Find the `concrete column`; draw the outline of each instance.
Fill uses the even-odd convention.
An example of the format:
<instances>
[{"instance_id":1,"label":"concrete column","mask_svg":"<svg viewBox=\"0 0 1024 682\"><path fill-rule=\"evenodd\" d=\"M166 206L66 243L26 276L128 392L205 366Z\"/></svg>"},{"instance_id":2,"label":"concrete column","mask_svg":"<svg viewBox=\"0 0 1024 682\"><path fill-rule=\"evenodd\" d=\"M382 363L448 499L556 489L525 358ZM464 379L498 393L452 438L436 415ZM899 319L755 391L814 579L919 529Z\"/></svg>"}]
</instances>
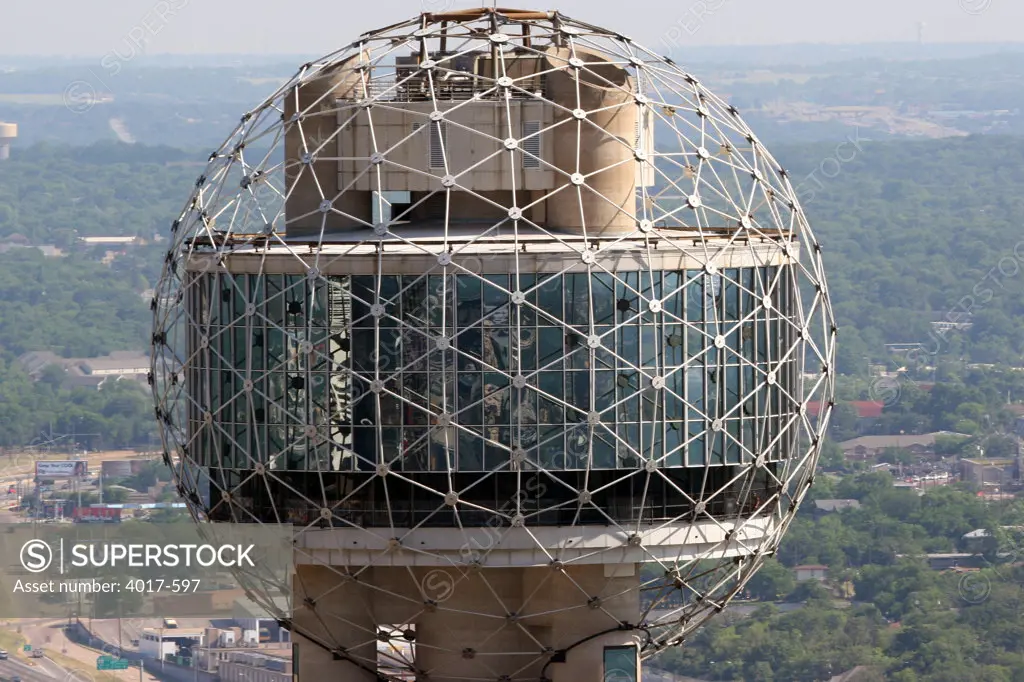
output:
<instances>
[{"instance_id":1,"label":"concrete column","mask_svg":"<svg viewBox=\"0 0 1024 682\"><path fill-rule=\"evenodd\" d=\"M551 646L556 650L568 649L565 662L550 665L546 674L554 682L603 681L603 651L606 646L627 646L635 644L640 633L632 630L613 630L621 622L636 624L640 619L639 594L639 567L632 564L622 565L570 565L560 569L533 569L524 578L532 584L524 591L536 593L531 600L534 609L555 612L533 622L550 628ZM612 631L573 647L594 633ZM547 577L541 571L551 573Z\"/></svg>"},{"instance_id":2,"label":"concrete column","mask_svg":"<svg viewBox=\"0 0 1024 682\"><path fill-rule=\"evenodd\" d=\"M428 596L446 596L436 607L430 606L421 613L416 623L418 635L417 660L419 668L442 679L497 679L502 675L523 676L518 672L537 658L538 650L517 624L514 615L521 604L521 569L486 569L464 572L455 569L444 572L454 580L450 594L430 595L430 591L439 585L436 572L424 584Z\"/></svg>"},{"instance_id":3,"label":"concrete column","mask_svg":"<svg viewBox=\"0 0 1024 682\"><path fill-rule=\"evenodd\" d=\"M318 639L335 642L372 666L376 659L376 631L379 626L415 625L415 666L424 682L514 679L539 679L552 651L568 650L565 662L549 664L543 674L555 682L604 682L603 653L606 646L634 646L639 631L617 629L620 622L635 623L640 619L637 566L630 564L606 567L602 565L524 568L482 568L376 567L358 583L341 583L336 573L322 567L301 567L303 588L296 587L296 621L318 634ZM347 662L334 660L330 653L308 643L300 646L300 674L314 681L338 679L372 682L374 677ZM318 619L300 604L302 597L320 594L316 601ZM578 645L573 645L598 633L606 633Z\"/></svg>"},{"instance_id":4,"label":"concrete column","mask_svg":"<svg viewBox=\"0 0 1024 682\"><path fill-rule=\"evenodd\" d=\"M300 678L309 682L324 682L328 680L344 680L348 682L376 682L376 675L348 661L337 659L333 653L313 641L344 649L348 654L371 670L376 668L376 624L372 609L372 593L363 583L343 581L334 567L300 565L294 578L294 621L297 629L309 634L309 639L296 634L296 641L300 642ZM360 575L369 582L369 571Z\"/></svg>"},{"instance_id":5,"label":"concrete column","mask_svg":"<svg viewBox=\"0 0 1024 682\"><path fill-rule=\"evenodd\" d=\"M552 229L591 236L631 233L636 230L636 192L637 166L633 147L637 132L638 108L634 101L634 82L625 69L608 61L605 55L585 50L553 47L547 50L548 87L550 99L560 107L555 110L554 151L553 164L566 174L583 174L586 184L577 188L565 174L560 176L557 185L562 187L547 200L547 220ZM569 65L570 58L585 61L585 68L577 69ZM586 113L586 120L577 121L572 113L579 108Z\"/></svg>"},{"instance_id":6,"label":"concrete column","mask_svg":"<svg viewBox=\"0 0 1024 682\"><path fill-rule=\"evenodd\" d=\"M283 98L284 120L289 122L285 129L286 228L290 236L308 236L318 240L322 228L328 233L338 230L365 227L372 222L372 192L347 190L332 205L339 212L320 213L320 204L324 199L333 200L343 188L339 186L338 137L334 136L338 128L338 99L353 101L360 96L362 89L361 71L354 70L361 60L358 54L332 67L322 75L303 84ZM317 142L332 139L319 153L315 162L305 167L300 164L305 149L313 150L321 145ZM296 113L302 114L302 122L290 122Z\"/></svg>"}]
</instances>

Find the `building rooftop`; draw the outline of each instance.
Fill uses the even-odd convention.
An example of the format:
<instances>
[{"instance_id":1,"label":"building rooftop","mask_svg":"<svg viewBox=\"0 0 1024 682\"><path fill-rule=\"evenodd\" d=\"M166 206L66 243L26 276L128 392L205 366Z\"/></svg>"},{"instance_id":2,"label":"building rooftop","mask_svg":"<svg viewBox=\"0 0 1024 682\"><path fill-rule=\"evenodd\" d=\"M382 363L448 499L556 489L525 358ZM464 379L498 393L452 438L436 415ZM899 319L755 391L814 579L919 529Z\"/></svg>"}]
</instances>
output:
<instances>
[{"instance_id":1,"label":"building rooftop","mask_svg":"<svg viewBox=\"0 0 1024 682\"><path fill-rule=\"evenodd\" d=\"M859 447L871 449L884 449L890 447L933 446L937 437L949 436L969 438L969 435L945 431L926 434L868 435L841 442L838 446L845 451Z\"/></svg>"},{"instance_id":2,"label":"building rooftop","mask_svg":"<svg viewBox=\"0 0 1024 682\"><path fill-rule=\"evenodd\" d=\"M113 375L126 376L138 376L147 374L150 367L150 357L144 353L133 351L115 351L106 356L91 358L65 358L49 351L33 351L19 356L18 362L34 380L38 380L46 366L57 366L63 368L70 383L85 385L94 385Z\"/></svg>"},{"instance_id":3,"label":"building rooftop","mask_svg":"<svg viewBox=\"0 0 1024 682\"><path fill-rule=\"evenodd\" d=\"M1014 458L974 458L970 459L962 459L963 462L978 466L1004 467L1013 465L1016 462Z\"/></svg>"},{"instance_id":4,"label":"building rooftop","mask_svg":"<svg viewBox=\"0 0 1024 682\"><path fill-rule=\"evenodd\" d=\"M182 628L143 628L143 633L168 639L175 638L199 638L205 636L205 628Z\"/></svg>"},{"instance_id":5,"label":"building rooftop","mask_svg":"<svg viewBox=\"0 0 1024 682\"><path fill-rule=\"evenodd\" d=\"M885 405L882 401L849 401L857 411L858 417L863 418L877 418L881 416ZM815 417L819 415L822 409L822 405L821 401L810 401L807 407L809 415Z\"/></svg>"},{"instance_id":6,"label":"building rooftop","mask_svg":"<svg viewBox=\"0 0 1024 682\"><path fill-rule=\"evenodd\" d=\"M816 500L814 504L817 510L831 512L846 509L857 509L861 507L859 500L850 499L828 499L824 500Z\"/></svg>"}]
</instances>

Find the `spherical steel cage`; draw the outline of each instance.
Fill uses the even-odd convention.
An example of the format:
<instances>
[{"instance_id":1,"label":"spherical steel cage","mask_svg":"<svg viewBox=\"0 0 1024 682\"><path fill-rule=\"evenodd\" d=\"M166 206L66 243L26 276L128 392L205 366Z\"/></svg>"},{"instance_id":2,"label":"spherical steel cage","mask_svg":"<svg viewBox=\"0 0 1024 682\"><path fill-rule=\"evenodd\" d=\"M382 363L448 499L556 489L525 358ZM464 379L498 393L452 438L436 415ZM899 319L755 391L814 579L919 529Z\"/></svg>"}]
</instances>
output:
<instances>
[{"instance_id":1,"label":"spherical steel cage","mask_svg":"<svg viewBox=\"0 0 1024 682\"><path fill-rule=\"evenodd\" d=\"M818 244L786 174L732 107L679 67L621 35L556 13L485 9L425 15L362 36L346 48L307 64L241 121L210 161L177 221L155 298L151 380L163 442L178 484L196 519L294 525L300 562L327 570L344 586L372 581L389 567L406 565L407 587L382 578L372 588L415 605L394 623L414 623L423 611L445 611L436 589L486 583L492 565L551 568L570 595L563 611L587 604L614 629L626 621L601 603L622 594L614 576L603 591L571 580L573 564L640 564L632 591L641 615L631 622L644 656L680 641L730 600L777 547L812 479L834 396L835 329ZM296 619L293 629L365 669L374 671L376 653ZM561 642L524 651L521 668L536 680ZM495 629L511 627L502 603L469 604L478 615L496 616ZM513 619L517 628L554 608L526 600ZM326 551L320 538L332 529L357 550ZM463 660L475 644L458 641L431 645ZM567 550L565 537L601 537L579 552ZM305 584L306 610L332 608ZM272 589L250 583L254 596L274 609ZM394 671L425 666L396 660ZM427 669L444 680L444 662ZM382 637L368 626L368 643Z\"/></svg>"}]
</instances>

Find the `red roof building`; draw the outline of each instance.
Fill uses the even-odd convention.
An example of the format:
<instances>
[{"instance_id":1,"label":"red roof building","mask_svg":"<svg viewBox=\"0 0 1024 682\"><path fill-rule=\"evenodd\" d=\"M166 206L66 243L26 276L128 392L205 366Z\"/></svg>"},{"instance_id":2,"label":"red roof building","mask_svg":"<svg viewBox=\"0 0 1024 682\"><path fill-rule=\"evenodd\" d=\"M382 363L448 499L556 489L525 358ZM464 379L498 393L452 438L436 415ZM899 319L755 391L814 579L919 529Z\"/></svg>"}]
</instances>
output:
<instances>
[{"instance_id":1,"label":"red roof building","mask_svg":"<svg viewBox=\"0 0 1024 682\"><path fill-rule=\"evenodd\" d=\"M885 403L878 401L849 401L857 411L858 417L864 419L873 419L881 417ZM822 409L822 403L819 401L812 401L808 403L808 412L811 417L818 417Z\"/></svg>"}]
</instances>

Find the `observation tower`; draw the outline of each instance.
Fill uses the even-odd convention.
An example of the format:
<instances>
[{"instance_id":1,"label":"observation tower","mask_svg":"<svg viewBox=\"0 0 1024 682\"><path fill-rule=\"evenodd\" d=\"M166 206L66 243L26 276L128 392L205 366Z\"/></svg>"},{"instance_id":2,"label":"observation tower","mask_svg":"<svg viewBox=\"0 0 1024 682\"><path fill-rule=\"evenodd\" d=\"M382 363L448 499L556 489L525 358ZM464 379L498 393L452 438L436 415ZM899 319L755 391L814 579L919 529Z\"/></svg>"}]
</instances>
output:
<instances>
[{"instance_id":1,"label":"observation tower","mask_svg":"<svg viewBox=\"0 0 1024 682\"><path fill-rule=\"evenodd\" d=\"M17 124L11 123L7 123L0 121L0 161L9 159L10 153L10 145L18 137L18 128Z\"/></svg>"},{"instance_id":2,"label":"observation tower","mask_svg":"<svg viewBox=\"0 0 1024 682\"><path fill-rule=\"evenodd\" d=\"M734 108L677 65L618 33L553 12L490 8L421 15L360 36L344 48L306 65L242 121L214 154L177 221L154 303L153 387L164 444L192 513L201 521L293 525L295 537L294 613L276 612L298 637L300 677L345 680L624 682L640 680L640 660L677 643L726 605L777 546L812 478L833 398L835 330L819 250L790 180ZM270 586L249 586L268 608L279 608ZM806 408L810 401L824 406L815 420Z\"/></svg>"}]
</instances>

